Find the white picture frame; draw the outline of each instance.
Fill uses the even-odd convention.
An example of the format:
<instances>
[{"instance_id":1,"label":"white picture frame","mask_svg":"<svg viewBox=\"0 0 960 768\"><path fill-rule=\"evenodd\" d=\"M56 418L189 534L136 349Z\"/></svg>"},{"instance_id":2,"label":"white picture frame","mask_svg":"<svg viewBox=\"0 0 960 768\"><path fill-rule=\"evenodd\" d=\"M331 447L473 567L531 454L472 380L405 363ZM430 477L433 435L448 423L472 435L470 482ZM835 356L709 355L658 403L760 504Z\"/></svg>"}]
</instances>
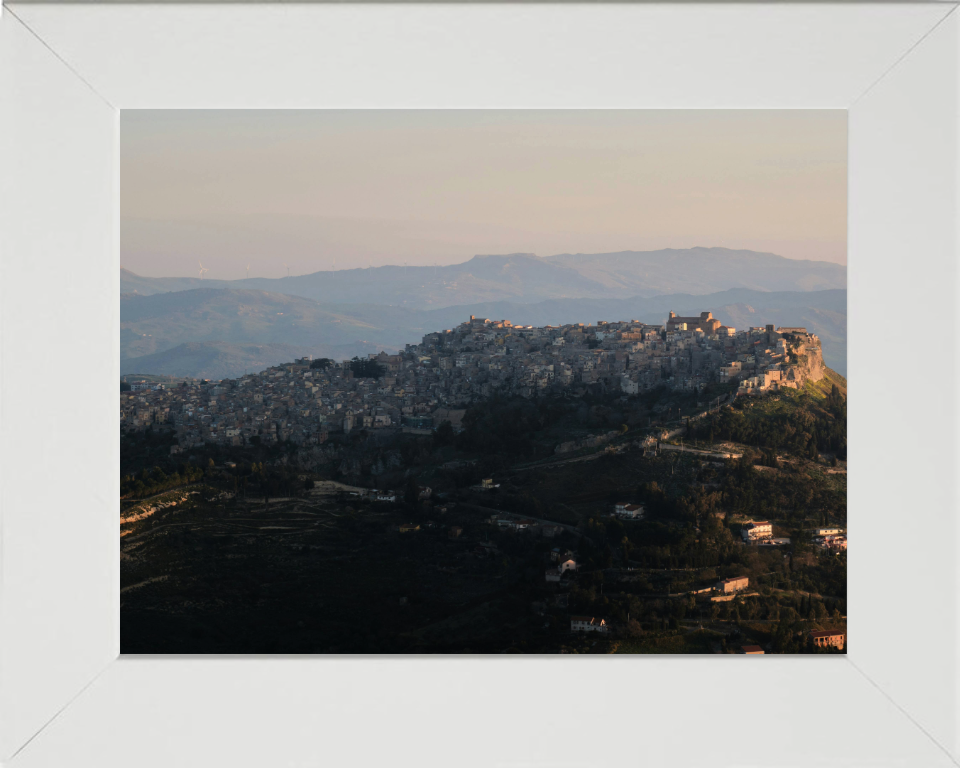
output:
<instances>
[{"instance_id":1,"label":"white picture frame","mask_svg":"<svg viewBox=\"0 0 960 768\"><path fill-rule=\"evenodd\" d=\"M957 314L960 189L960 14L952 3L758 4L196 4L54 4L12 2L0 12L0 758L12 766L414 765L595 767L621 761L650 766L948 766L960 764L960 598L958 498ZM830 657L216 657L119 657L119 504L117 146L119 109L149 108L666 108L828 108L849 110L849 653Z\"/></svg>"}]
</instances>

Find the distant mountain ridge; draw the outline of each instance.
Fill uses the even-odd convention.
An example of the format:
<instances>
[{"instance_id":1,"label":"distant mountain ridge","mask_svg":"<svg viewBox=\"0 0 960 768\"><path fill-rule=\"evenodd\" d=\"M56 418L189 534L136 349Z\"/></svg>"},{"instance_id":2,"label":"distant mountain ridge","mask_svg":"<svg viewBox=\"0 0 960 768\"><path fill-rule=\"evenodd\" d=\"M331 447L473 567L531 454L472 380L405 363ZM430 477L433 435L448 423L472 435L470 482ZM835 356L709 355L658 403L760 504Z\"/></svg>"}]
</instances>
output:
<instances>
[{"instance_id":1,"label":"distant mountain ridge","mask_svg":"<svg viewBox=\"0 0 960 768\"><path fill-rule=\"evenodd\" d=\"M656 297L551 299L535 303L500 301L427 309L368 304L321 304L305 298L256 290L205 288L146 296L130 294L121 295L121 367L124 372L219 378L239 375L265 360L264 368L306 354L343 359L381 350L394 351L430 332L454 327L472 315L511 320L514 324L539 325L636 319L650 323L663 323L670 309L684 316L710 310L723 322L738 328L772 322L779 325L804 325L821 337L825 362L843 374L846 369L846 291L774 292L734 289L707 295L675 294Z\"/></svg>"},{"instance_id":2,"label":"distant mountain ridge","mask_svg":"<svg viewBox=\"0 0 960 768\"><path fill-rule=\"evenodd\" d=\"M768 253L720 248L694 248L591 254L562 254L543 258L524 253L478 256L459 264L440 266L392 266L319 272L291 277L230 280L187 278L149 278L121 269L121 292L146 295L204 287L258 290L297 296L324 303L353 304L378 304L424 309L498 301L533 303L553 299L579 298L616 299L683 293L702 295L737 288L759 291L808 291L846 288L846 267L828 262L792 260Z\"/></svg>"},{"instance_id":3,"label":"distant mountain ridge","mask_svg":"<svg viewBox=\"0 0 960 768\"><path fill-rule=\"evenodd\" d=\"M743 288L760 291L807 291L846 288L846 267L829 262L789 259L771 253L713 247L697 247L688 249L667 249L646 252L628 251L598 254L564 254L548 257L547 261L574 269L609 288L626 291L630 296L647 296L659 294L684 293L697 295L735 288ZM655 288L656 294L649 293Z\"/></svg>"}]
</instances>

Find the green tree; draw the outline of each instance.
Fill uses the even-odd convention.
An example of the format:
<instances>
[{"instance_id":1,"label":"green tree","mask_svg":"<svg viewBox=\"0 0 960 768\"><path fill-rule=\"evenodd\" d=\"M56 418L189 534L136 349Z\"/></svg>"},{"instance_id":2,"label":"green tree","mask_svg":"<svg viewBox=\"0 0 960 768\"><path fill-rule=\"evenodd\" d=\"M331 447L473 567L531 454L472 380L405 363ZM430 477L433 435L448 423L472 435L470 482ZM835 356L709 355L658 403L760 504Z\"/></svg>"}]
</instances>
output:
<instances>
[{"instance_id":1,"label":"green tree","mask_svg":"<svg viewBox=\"0 0 960 768\"><path fill-rule=\"evenodd\" d=\"M410 477L407 481L404 494L404 501L408 504L415 505L419 499L419 486L415 477Z\"/></svg>"},{"instance_id":2,"label":"green tree","mask_svg":"<svg viewBox=\"0 0 960 768\"><path fill-rule=\"evenodd\" d=\"M630 618L623 626L620 631L622 635L627 638L634 639L641 637L643 633L642 625L635 619Z\"/></svg>"},{"instance_id":3,"label":"green tree","mask_svg":"<svg viewBox=\"0 0 960 768\"><path fill-rule=\"evenodd\" d=\"M362 359L356 356L350 361L349 366L355 377L360 378L379 378L384 375L384 370L382 366L374 360L368 359Z\"/></svg>"},{"instance_id":4,"label":"green tree","mask_svg":"<svg viewBox=\"0 0 960 768\"><path fill-rule=\"evenodd\" d=\"M455 435L451 422L448 420L444 420L437 428L435 432L435 440L438 445L443 446L447 446L453 444Z\"/></svg>"}]
</instances>

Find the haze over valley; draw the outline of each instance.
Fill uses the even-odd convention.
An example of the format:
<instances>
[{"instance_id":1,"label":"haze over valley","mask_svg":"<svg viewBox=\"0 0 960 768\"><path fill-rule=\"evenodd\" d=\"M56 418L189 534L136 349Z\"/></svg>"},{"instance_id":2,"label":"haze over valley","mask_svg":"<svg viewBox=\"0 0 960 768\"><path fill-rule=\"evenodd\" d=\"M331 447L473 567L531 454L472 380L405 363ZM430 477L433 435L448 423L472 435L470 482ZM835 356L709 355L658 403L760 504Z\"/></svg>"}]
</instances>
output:
<instances>
[{"instance_id":1,"label":"haze over valley","mask_svg":"<svg viewBox=\"0 0 960 768\"><path fill-rule=\"evenodd\" d=\"M217 379L231 377L307 354L338 359L400 349L430 332L454 326L471 315L510 319L514 324L543 325L623 319L662 324L670 310L683 315L711 311L724 324L739 328L768 323L807 327L821 338L825 363L843 374L846 368L846 268L832 263L785 259L772 254L714 248L565 255L541 258L527 254L479 256L461 264L437 267L383 267L322 272L276 279L256 278L228 281L188 277L146 278L121 270L121 373L147 373Z\"/></svg>"}]
</instances>

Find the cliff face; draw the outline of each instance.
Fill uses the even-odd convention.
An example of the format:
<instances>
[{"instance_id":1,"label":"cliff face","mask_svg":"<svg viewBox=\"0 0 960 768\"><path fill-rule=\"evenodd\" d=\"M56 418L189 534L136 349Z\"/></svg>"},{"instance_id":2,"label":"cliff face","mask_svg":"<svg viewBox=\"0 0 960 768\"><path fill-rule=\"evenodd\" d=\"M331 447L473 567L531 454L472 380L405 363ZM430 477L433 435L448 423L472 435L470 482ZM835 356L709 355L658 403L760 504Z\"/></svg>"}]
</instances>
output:
<instances>
[{"instance_id":1,"label":"cliff face","mask_svg":"<svg viewBox=\"0 0 960 768\"><path fill-rule=\"evenodd\" d=\"M805 380L818 381L824 377L824 369L825 367L820 346L818 342L815 346L810 345L806 347L806 354L798 358L799 367Z\"/></svg>"},{"instance_id":2,"label":"cliff face","mask_svg":"<svg viewBox=\"0 0 960 768\"><path fill-rule=\"evenodd\" d=\"M800 388L808 381L816 382L824 378L825 365L823 359L819 339L813 338L790 348L790 355L791 363L787 368L785 374L785 381L789 383L788 385Z\"/></svg>"}]
</instances>

